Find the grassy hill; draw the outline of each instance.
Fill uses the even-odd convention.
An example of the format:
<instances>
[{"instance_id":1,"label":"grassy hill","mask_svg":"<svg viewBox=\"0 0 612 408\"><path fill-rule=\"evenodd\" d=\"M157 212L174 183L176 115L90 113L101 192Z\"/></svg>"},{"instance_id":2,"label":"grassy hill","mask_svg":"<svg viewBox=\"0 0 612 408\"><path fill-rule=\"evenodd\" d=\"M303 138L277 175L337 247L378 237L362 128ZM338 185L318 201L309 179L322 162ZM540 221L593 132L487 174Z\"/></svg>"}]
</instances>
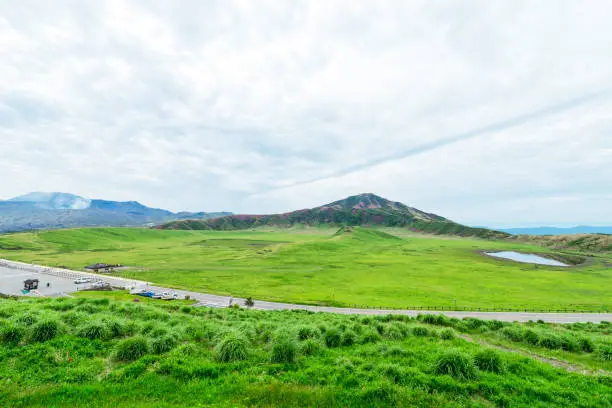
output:
<instances>
[{"instance_id":1,"label":"grassy hill","mask_svg":"<svg viewBox=\"0 0 612 408\"><path fill-rule=\"evenodd\" d=\"M121 275L172 287L265 300L339 306L359 306L402 308L421 306L454 307L475 309L497 307L553 309L564 308L583 310L611 310L612 256L604 253L588 255L589 260L585 265L571 268L546 267L501 260L481 255L484 250L508 250L565 256L563 252L524 243L414 234L409 229L352 227L339 230L325 226L318 228L297 227L251 231L218 231L160 230L125 228L95 228L0 235L0 257L46 265L64 265L76 269L98 262L128 265L130 269L119 271Z\"/></svg>"},{"instance_id":2,"label":"grassy hill","mask_svg":"<svg viewBox=\"0 0 612 408\"><path fill-rule=\"evenodd\" d=\"M425 212L398 202L393 202L373 194L359 194L315 208L300 210L282 214L262 215L235 215L204 220L184 220L171 222L160 225L158 229L191 230L239 230L270 226L287 228L297 225L318 226L323 225L344 226L342 225L356 226L360 225L371 226L406 227L416 231L438 234L449 234L463 236L474 236L482 238L501 238L509 236L507 233L480 228L474 228L458 224L438 215Z\"/></svg>"},{"instance_id":3,"label":"grassy hill","mask_svg":"<svg viewBox=\"0 0 612 408\"><path fill-rule=\"evenodd\" d=\"M106 299L59 299L0 300L0 407L174 407L178 406L259 407L443 407L609 407L612 403L610 324L576 324L563 327L547 324L518 324L450 319L440 316L422 316L418 319L401 316L350 316L300 312L266 312L233 309L217 310L170 304L158 305L110 301Z\"/></svg>"}]
</instances>

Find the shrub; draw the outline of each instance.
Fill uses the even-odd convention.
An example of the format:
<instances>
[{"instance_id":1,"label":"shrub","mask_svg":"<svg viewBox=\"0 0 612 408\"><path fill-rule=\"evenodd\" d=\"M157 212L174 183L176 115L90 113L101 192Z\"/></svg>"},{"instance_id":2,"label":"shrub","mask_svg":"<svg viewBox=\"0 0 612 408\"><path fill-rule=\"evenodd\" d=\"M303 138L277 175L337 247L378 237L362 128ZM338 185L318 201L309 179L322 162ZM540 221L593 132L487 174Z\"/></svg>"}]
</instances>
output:
<instances>
[{"instance_id":1,"label":"shrub","mask_svg":"<svg viewBox=\"0 0 612 408\"><path fill-rule=\"evenodd\" d=\"M346 330L342 335L341 344L344 346L350 346L356 343L356 334L351 330Z\"/></svg>"},{"instance_id":2,"label":"shrub","mask_svg":"<svg viewBox=\"0 0 612 408\"><path fill-rule=\"evenodd\" d=\"M550 333L546 333L540 337L538 344L539 345L546 348L551 349L557 349L561 348L561 344L562 344L561 340L557 335Z\"/></svg>"},{"instance_id":3,"label":"shrub","mask_svg":"<svg viewBox=\"0 0 612 408\"><path fill-rule=\"evenodd\" d=\"M251 297L247 297L245 300L244 305L249 308L253 307L255 304L254 300Z\"/></svg>"},{"instance_id":4,"label":"shrub","mask_svg":"<svg viewBox=\"0 0 612 408\"><path fill-rule=\"evenodd\" d=\"M429 335L429 331L426 327L418 326L416 327L414 327L412 331L413 335L421 337L424 337Z\"/></svg>"},{"instance_id":5,"label":"shrub","mask_svg":"<svg viewBox=\"0 0 612 408\"><path fill-rule=\"evenodd\" d=\"M169 335L164 335L164 336L154 339L151 344L152 351L156 354L161 354L167 352L171 350L175 347L177 343L177 339L173 336Z\"/></svg>"},{"instance_id":6,"label":"shrub","mask_svg":"<svg viewBox=\"0 0 612 408\"><path fill-rule=\"evenodd\" d=\"M271 362L276 363L293 363L295 360L297 352L297 347L295 342L287 335L281 335L274 340L272 347L271 358Z\"/></svg>"},{"instance_id":7,"label":"shrub","mask_svg":"<svg viewBox=\"0 0 612 408\"><path fill-rule=\"evenodd\" d=\"M595 349L595 348L594 344L590 338L586 337L579 337L578 340L579 345L582 351L589 353L592 353Z\"/></svg>"},{"instance_id":8,"label":"shrub","mask_svg":"<svg viewBox=\"0 0 612 408\"><path fill-rule=\"evenodd\" d=\"M524 336L523 332L521 329L514 327L504 327L501 332L505 337L514 342L520 342L523 340Z\"/></svg>"},{"instance_id":9,"label":"shrub","mask_svg":"<svg viewBox=\"0 0 612 408\"><path fill-rule=\"evenodd\" d=\"M330 328L325 332L324 336L324 340L327 347L331 348L340 346L342 340L340 332L336 329L334 328Z\"/></svg>"},{"instance_id":10,"label":"shrub","mask_svg":"<svg viewBox=\"0 0 612 408\"><path fill-rule=\"evenodd\" d=\"M30 339L35 342L44 342L50 340L54 338L58 335L60 331L60 327L59 323L55 320L43 320L33 326L30 335Z\"/></svg>"},{"instance_id":11,"label":"shrub","mask_svg":"<svg viewBox=\"0 0 612 408\"><path fill-rule=\"evenodd\" d=\"M505 371L505 365L500 355L495 351L491 349L484 349L476 354L474 357L475 363L478 368L482 370L497 373L501 373Z\"/></svg>"},{"instance_id":12,"label":"shrub","mask_svg":"<svg viewBox=\"0 0 612 408\"><path fill-rule=\"evenodd\" d=\"M187 314L191 313L191 312L193 308L190 306L182 306L180 310L184 313Z\"/></svg>"},{"instance_id":13,"label":"shrub","mask_svg":"<svg viewBox=\"0 0 612 408\"><path fill-rule=\"evenodd\" d=\"M321 347L319 342L313 339L307 339L301 344L300 348L300 352L304 355L310 356L313 355L317 354L319 352Z\"/></svg>"},{"instance_id":14,"label":"shrub","mask_svg":"<svg viewBox=\"0 0 612 408\"><path fill-rule=\"evenodd\" d=\"M434 366L435 373L442 375L449 375L456 378L467 380L477 378L477 373L476 368L473 360L471 356L462 352L455 350L451 350L441 354L437 359Z\"/></svg>"},{"instance_id":15,"label":"shrub","mask_svg":"<svg viewBox=\"0 0 612 408\"><path fill-rule=\"evenodd\" d=\"M80 328L77 333L79 337L87 338L93 340L98 339L102 339L108 337L109 333L107 326L99 322L92 322Z\"/></svg>"},{"instance_id":16,"label":"shrub","mask_svg":"<svg viewBox=\"0 0 612 408\"><path fill-rule=\"evenodd\" d=\"M310 326L299 326L297 330L297 335L300 340L304 340L308 339L315 338L319 335L317 331L314 327Z\"/></svg>"},{"instance_id":17,"label":"shrub","mask_svg":"<svg viewBox=\"0 0 612 408\"><path fill-rule=\"evenodd\" d=\"M596 352L596 358L602 361L612 361L612 344L601 344L597 347Z\"/></svg>"},{"instance_id":18,"label":"shrub","mask_svg":"<svg viewBox=\"0 0 612 408\"><path fill-rule=\"evenodd\" d=\"M137 359L145 355L149 352L149 346L147 340L143 337L135 337L120 341L116 346L115 359L123 361L132 361Z\"/></svg>"},{"instance_id":19,"label":"shrub","mask_svg":"<svg viewBox=\"0 0 612 408\"><path fill-rule=\"evenodd\" d=\"M20 326L13 324L9 324L5 326L0 330L0 338L3 342L8 343L19 343L24 335L24 329Z\"/></svg>"},{"instance_id":20,"label":"shrub","mask_svg":"<svg viewBox=\"0 0 612 408\"><path fill-rule=\"evenodd\" d=\"M248 355L248 340L238 333L229 333L223 337L223 338L215 348L215 355L218 361L225 362L232 362L246 359Z\"/></svg>"},{"instance_id":21,"label":"shrub","mask_svg":"<svg viewBox=\"0 0 612 408\"><path fill-rule=\"evenodd\" d=\"M454 330L449 328L444 328L446 329L441 330L439 334L439 337L444 340L451 340L455 339L456 335Z\"/></svg>"}]
</instances>

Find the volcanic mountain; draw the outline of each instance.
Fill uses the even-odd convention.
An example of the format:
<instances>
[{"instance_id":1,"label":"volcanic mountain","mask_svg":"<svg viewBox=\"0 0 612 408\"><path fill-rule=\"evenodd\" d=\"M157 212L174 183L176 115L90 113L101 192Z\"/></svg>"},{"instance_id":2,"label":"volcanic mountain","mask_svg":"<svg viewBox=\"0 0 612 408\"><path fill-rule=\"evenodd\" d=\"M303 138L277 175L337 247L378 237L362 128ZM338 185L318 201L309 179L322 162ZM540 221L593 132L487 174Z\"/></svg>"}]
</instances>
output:
<instances>
[{"instance_id":1,"label":"volcanic mountain","mask_svg":"<svg viewBox=\"0 0 612 408\"><path fill-rule=\"evenodd\" d=\"M281 214L261 215L234 215L203 220L182 220L167 223L156 227L162 229L219 230L239 230L265 226L282 227L290 227L297 225L317 226L326 224L334 226L357 226L361 225L370 226L407 227L416 232L423 232L439 234L449 234L467 236L477 236L485 238L503 238L510 234L481 228L472 228L457 223L438 215L422 211L398 202L394 202L370 193L366 193L350 197L310 209L305 209Z\"/></svg>"},{"instance_id":2,"label":"volcanic mountain","mask_svg":"<svg viewBox=\"0 0 612 408\"><path fill-rule=\"evenodd\" d=\"M231 213L200 213L184 212L175 213L163 209L151 208L134 201L123 202L83 198L72 194L54 192L50 193L34 192L5 201L0 201L0 232L6 232L39 229L97 226L142 226L189 218L198 219L223 216Z\"/></svg>"}]
</instances>

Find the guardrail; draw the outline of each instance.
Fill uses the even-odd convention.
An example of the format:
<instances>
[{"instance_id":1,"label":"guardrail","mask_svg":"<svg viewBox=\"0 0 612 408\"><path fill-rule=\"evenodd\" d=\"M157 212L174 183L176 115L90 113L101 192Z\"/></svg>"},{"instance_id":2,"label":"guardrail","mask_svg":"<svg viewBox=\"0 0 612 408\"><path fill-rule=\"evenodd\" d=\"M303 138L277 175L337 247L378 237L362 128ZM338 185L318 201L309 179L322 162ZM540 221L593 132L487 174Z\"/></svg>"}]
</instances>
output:
<instances>
[{"instance_id":1,"label":"guardrail","mask_svg":"<svg viewBox=\"0 0 612 408\"><path fill-rule=\"evenodd\" d=\"M335 306L338 307L345 307L361 309L394 310L413 310L439 312L449 311L482 312L494 312L537 313L610 313L610 310L604 307L597 309L585 307L583 308L578 305L574 308L570 307L549 307L551 308L533 306L529 307L505 306L481 307L460 307L445 305L447 306L420 306L418 305L402 307L374 306L352 304L347 306Z\"/></svg>"}]
</instances>

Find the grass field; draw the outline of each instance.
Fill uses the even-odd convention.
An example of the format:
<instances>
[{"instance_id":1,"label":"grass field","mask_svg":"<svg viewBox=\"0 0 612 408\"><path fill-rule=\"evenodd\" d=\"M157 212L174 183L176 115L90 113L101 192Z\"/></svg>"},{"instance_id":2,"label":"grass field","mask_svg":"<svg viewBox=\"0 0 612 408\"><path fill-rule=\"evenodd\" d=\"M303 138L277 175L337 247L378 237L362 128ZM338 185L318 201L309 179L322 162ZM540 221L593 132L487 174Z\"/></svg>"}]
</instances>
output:
<instances>
[{"instance_id":1,"label":"grass field","mask_svg":"<svg viewBox=\"0 0 612 408\"><path fill-rule=\"evenodd\" d=\"M418 306L438 306L476 309L496 307L555 309L604 310L612 310L612 255L595 253L587 266L560 268L529 265L494 259L480 254L480 250L516 250L528 252L553 253L550 249L520 243L414 235L405 230L376 230L357 228L348 233L336 234L336 229L303 229L226 232L198 231L167 231L120 228L95 228L0 235L0 257L9 259L48 265L64 265L74 269L98 262L125 264L132 267L119 273L124 276L140 279L171 287L266 300L341 306L362 305L399 308Z\"/></svg>"},{"instance_id":2,"label":"grass field","mask_svg":"<svg viewBox=\"0 0 612 408\"><path fill-rule=\"evenodd\" d=\"M239 309L208 309L176 304L139 304L110 300L102 298L0 300L0 407L194 407L205 406L230 407L388 407L612 407L612 346L609 323L560 326L545 324L513 324L473 319L458 320L430 314L416 319L403 316L350 316L298 311L267 312ZM504 349L483 343L495 340L507 343ZM543 358L548 353L556 353L557 361ZM528 346L530 355L519 350Z\"/></svg>"}]
</instances>

